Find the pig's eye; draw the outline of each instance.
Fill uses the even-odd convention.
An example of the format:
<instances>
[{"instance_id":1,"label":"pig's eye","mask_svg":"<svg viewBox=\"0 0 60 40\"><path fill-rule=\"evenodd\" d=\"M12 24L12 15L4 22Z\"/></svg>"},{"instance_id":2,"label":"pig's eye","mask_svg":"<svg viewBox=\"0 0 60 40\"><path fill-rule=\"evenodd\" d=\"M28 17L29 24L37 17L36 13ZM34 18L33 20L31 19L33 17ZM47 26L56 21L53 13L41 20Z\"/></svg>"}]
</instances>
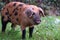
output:
<instances>
[{"instance_id":1,"label":"pig's eye","mask_svg":"<svg viewBox=\"0 0 60 40\"><path fill-rule=\"evenodd\" d=\"M34 11L32 15L35 15Z\"/></svg>"}]
</instances>

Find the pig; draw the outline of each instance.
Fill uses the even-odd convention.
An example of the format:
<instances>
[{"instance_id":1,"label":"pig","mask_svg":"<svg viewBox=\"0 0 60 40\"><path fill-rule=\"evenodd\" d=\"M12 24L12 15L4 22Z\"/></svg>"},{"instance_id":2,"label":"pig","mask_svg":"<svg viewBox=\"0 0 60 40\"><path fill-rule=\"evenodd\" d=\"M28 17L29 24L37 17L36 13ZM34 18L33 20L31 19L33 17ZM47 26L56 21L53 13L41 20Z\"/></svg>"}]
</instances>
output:
<instances>
[{"instance_id":1,"label":"pig","mask_svg":"<svg viewBox=\"0 0 60 40\"><path fill-rule=\"evenodd\" d=\"M29 38L33 37L32 36L33 31L34 27L34 25L36 25L40 24L41 20L42 19L40 19L42 15L44 17L45 16L44 13L43 9L34 5L31 5L20 2L11 2L7 4L2 8L1 12L1 16L2 28L2 32L5 32L6 26L8 22L11 22L12 23L11 27L14 28L15 28L16 24L17 25L21 26L22 35L22 39L25 39L26 31L26 27L29 27Z\"/></svg>"}]
</instances>

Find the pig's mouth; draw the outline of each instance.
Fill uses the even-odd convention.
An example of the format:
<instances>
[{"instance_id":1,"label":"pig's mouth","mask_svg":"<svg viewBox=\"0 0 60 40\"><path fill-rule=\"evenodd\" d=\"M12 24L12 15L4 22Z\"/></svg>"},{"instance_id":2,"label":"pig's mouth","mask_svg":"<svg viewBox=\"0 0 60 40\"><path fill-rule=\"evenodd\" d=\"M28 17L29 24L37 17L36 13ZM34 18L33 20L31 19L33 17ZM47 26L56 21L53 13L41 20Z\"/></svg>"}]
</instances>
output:
<instances>
[{"instance_id":1,"label":"pig's mouth","mask_svg":"<svg viewBox=\"0 0 60 40\"><path fill-rule=\"evenodd\" d=\"M40 24L41 20L35 20L34 23L35 21L35 25L36 25Z\"/></svg>"}]
</instances>

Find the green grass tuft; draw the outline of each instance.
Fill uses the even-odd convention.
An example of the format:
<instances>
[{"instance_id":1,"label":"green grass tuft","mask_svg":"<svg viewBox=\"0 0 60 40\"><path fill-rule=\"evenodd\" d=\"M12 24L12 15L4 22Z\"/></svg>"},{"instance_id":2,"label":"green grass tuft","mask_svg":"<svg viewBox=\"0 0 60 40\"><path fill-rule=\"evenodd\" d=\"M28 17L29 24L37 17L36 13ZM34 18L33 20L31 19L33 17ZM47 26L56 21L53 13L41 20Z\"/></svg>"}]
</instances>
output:
<instances>
[{"instance_id":1,"label":"green grass tuft","mask_svg":"<svg viewBox=\"0 0 60 40\"><path fill-rule=\"evenodd\" d=\"M35 25L34 32L33 33L33 37L29 39L29 33L28 28L26 28L27 32L26 30L26 40L60 40L60 23L55 23L57 17L57 20L59 18L60 20L60 15L59 17L47 16L48 17L43 17L41 18L42 22L38 25ZM22 35L21 31L20 26L17 26L15 31L11 29L11 26L10 28L11 24L12 23L8 23L5 33L2 34L1 31L2 27L1 22L1 17L0 20L0 40L21 40L21 33Z\"/></svg>"}]
</instances>

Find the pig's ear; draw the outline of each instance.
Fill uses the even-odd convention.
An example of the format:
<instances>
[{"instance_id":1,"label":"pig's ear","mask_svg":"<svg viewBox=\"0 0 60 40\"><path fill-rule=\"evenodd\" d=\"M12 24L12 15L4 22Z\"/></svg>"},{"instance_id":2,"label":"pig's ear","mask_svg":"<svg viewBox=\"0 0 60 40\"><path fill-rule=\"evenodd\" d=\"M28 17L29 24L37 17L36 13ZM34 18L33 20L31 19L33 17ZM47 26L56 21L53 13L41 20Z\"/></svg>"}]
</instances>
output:
<instances>
[{"instance_id":1,"label":"pig's ear","mask_svg":"<svg viewBox=\"0 0 60 40\"><path fill-rule=\"evenodd\" d=\"M32 15L32 11L29 9L25 11L26 15L29 17L33 16Z\"/></svg>"},{"instance_id":2,"label":"pig's ear","mask_svg":"<svg viewBox=\"0 0 60 40\"><path fill-rule=\"evenodd\" d=\"M44 16L43 17L45 16L44 13L43 9L39 7L39 12L40 16Z\"/></svg>"}]
</instances>

